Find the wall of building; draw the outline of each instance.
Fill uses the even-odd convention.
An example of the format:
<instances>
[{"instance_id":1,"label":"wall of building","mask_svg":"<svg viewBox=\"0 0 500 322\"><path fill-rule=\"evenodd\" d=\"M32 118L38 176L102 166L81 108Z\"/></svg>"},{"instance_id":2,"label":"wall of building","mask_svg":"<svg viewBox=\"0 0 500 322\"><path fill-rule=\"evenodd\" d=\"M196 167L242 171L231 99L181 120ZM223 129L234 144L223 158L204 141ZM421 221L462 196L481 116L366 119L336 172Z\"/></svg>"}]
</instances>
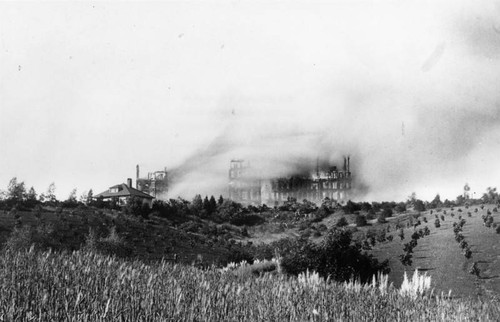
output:
<instances>
[{"instance_id":1,"label":"wall of building","mask_svg":"<svg viewBox=\"0 0 500 322\"><path fill-rule=\"evenodd\" d=\"M169 186L168 185L168 173L166 169L158 171L153 172L149 172L146 177L140 178L139 166L137 164L136 183L136 189L146 193L156 198L167 194Z\"/></svg>"},{"instance_id":2,"label":"wall of building","mask_svg":"<svg viewBox=\"0 0 500 322\"><path fill-rule=\"evenodd\" d=\"M307 175L298 175L285 178L257 178L254 174L255 170L242 160L233 160L230 162L229 177L229 199L246 204L265 204L269 206L282 204L290 198L293 198L299 201L306 199L319 204L326 198L340 202L346 201L349 197L349 193L352 187L352 176L350 170L350 158L344 158L344 165L343 170L339 171L336 167L330 167L327 169L320 169L318 167Z\"/></svg>"}]
</instances>

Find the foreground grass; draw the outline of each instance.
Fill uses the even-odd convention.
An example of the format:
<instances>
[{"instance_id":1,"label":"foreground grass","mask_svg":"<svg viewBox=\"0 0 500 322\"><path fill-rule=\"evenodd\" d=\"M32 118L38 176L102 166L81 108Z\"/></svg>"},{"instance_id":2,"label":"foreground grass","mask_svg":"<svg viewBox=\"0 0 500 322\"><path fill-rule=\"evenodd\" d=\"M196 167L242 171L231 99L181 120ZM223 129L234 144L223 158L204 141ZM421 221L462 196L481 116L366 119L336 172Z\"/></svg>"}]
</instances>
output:
<instances>
[{"instance_id":1,"label":"foreground grass","mask_svg":"<svg viewBox=\"0 0 500 322\"><path fill-rule=\"evenodd\" d=\"M223 273L216 269L202 271L192 267L165 263L147 266L139 262L128 262L92 253L78 252L63 254L58 253L16 252L6 251L0 259L0 320L17 321L222 321L311 321L328 320L383 321L392 320L415 321L431 321L435 320L460 321L498 320L500 316L500 307L497 300L481 301L472 299L456 300L430 296L403 297L398 290L393 288L357 287L350 285L307 279L288 278L278 274L269 274L258 277L236 275L231 273Z\"/></svg>"}]
</instances>

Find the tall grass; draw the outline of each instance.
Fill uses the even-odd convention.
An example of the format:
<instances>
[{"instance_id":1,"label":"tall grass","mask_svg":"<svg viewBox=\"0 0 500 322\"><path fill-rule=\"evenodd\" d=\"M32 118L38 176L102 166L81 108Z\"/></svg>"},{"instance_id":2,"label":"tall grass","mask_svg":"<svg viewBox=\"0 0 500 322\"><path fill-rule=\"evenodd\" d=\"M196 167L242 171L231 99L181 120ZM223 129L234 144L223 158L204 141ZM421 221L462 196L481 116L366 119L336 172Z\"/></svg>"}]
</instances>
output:
<instances>
[{"instance_id":1,"label":"tall grass","mask_svg":"<svg viewBox=\"0 0 500 322\"><path fill-rule=\"evenodd\" d=\"M401 296L399 291L380 279L374 280L373 285L385 284L385 287L348 287L344 284L321 280L311 272L299 279L280 274L263 274L259 276L241 276L213 269L201 270L191 267L162 262L154 265L145 265L139 262L129 262L91 252L58 253L46 252L37 252L32 249L27 251L5 251L0 258L0 320L5 321L316 321L323 320L346 321L435 321L498 320L500 316L498 301L493 299L489 301L447 299L425 295L412 298Z\"/></svg>"}]
</instances>

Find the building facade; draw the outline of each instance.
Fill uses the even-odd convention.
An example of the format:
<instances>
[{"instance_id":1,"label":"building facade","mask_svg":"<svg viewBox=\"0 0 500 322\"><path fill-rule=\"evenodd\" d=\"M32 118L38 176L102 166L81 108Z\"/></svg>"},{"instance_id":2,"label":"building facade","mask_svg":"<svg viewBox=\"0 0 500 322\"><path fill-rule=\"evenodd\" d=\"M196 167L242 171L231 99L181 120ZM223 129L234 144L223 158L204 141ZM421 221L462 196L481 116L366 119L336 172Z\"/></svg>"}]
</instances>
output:
<instances>
[{"instance_id":1,"label":"building facade","mask_svg":"<svg viewBox=\"0 0 500 322\"><path fill-rule=\"evenodd\" d=\"M146 193L156 198L167 195L168 189L168 176L167 169L162 170L153 172L149 172L146 177L141 178L139 164L136 167L136 189Z\"/></svg>"},{"instance_id":2,"label":"building facade","mask_svg":"<svg viewBox=\"0 0 500 322\"><path fill-rule=\"evenodd\" d=\"M345 157L343 169L339 170L337 166L319 167L318 165L307 174L295 175L279 178L265 178L259 177L257 169L253 169L248 163L243 160L231 160L230 165L228 191L230 199L245 204L265 204L269 206L279 205L292 198L301 201L305 199L312 202L319 204L326 198L341 203L348 200L350 191L352 188L352 176L350 170L350 157Z\"/></svg>"}]
</instances>

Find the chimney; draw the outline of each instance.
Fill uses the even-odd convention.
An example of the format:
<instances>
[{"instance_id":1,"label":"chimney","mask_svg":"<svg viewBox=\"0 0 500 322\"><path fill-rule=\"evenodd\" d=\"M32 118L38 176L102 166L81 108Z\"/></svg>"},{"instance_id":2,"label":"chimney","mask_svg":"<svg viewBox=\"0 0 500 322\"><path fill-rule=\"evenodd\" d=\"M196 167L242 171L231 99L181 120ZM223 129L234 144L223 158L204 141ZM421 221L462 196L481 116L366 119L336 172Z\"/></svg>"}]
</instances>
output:
<instances>
[{"instance_id":1,"label":"chimney","mask_svg":"<svg viewBox=\"0 0 500 322\"><path fill-rule=\"evenodd\" d=\"M132 185L132 178L127 178L127 183L128 187L130 187L131 189Z\"/></svg>"},{"instance_id":2,"label":"chimney","mask_svg":"<svg viewBox=\"0 0 500 322\"><path fill-rule=\"evenodd\" d=\"M347 161L347 172L350 172L350 156L348 156Z\"/></svg>"},{"instance_id":3,"label":"chimney","mask_svg":"<svg viewBox=\"0 0 500 322\"><path fill-rule=\"evenodd\" d=\"M343 166L344 173L347 169L347 160L345 156L344 159L344 168Z\"/></svg>"}]
</instances>

